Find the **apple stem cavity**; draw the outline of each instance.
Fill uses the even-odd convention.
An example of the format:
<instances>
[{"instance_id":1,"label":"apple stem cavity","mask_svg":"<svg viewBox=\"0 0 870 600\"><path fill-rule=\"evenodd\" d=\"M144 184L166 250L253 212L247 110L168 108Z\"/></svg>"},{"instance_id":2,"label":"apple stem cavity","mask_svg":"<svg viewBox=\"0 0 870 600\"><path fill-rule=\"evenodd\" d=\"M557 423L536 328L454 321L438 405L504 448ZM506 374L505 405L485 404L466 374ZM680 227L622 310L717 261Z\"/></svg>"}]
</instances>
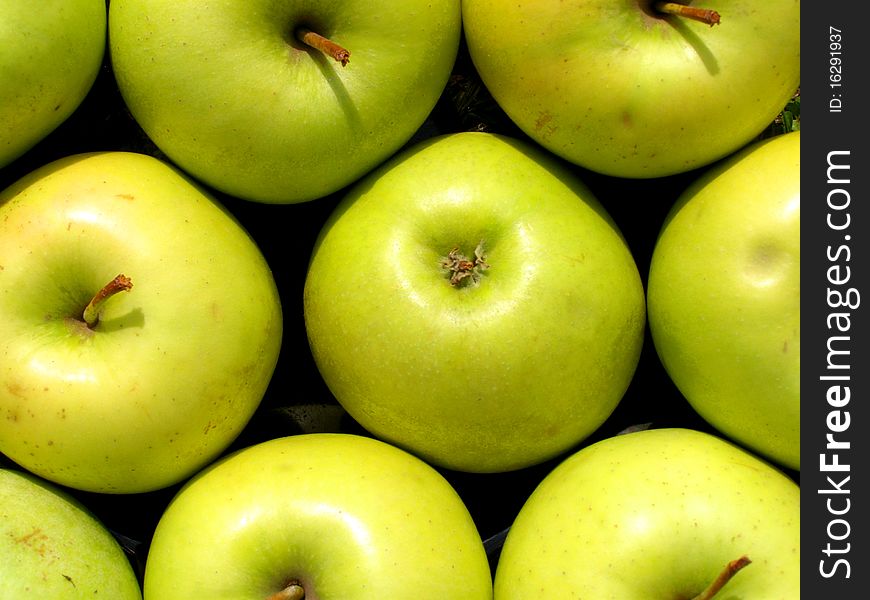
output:
<instances>
[{"instance_id":1,"label":"apple stem cavity","mask_svg":"<svg viewBox=\"0 0 870 600\"><path fill-rule=\"evenodd\" d=\"M476 247L472 258L460 253L458 246L451 249L446 256L441 258L441 265L446 271L449 276L449 281L452 286L457 287L464 282L469 281L475 285L479 283L482 276L482 272L491 266L487 263L483 248L483 240Z\"/></svg>"},{"instance_id":2,"label":"apple stem cavity","mask_svg":"<svg viewBox=\"0 0 870 600\"><path fill-rule=\"evenodd\" d=\"M695 7L675 2L656 1L653 6L656 11L660 13L681 16L702 22L711 26L716 25L720 23L720 16L718 12L714 10Z\"/></svg>"},{"instance_id":3,"label":"apple stem cavity","mask_svg":"<svg viewBox=\"0 0 870 600\"><path fill-rule=\"evenodd\" d=\"M280 591L269 596L266 600L304 600L305 596L305 592L303 587L298 581L293 581Z\"/></svg>"},{"instance_id":4,"label":"apple stem cavity","mask_svg":"<svg viewBox=\"0 0 870 600\"><path fill-rule=\"evenodd\" d=\"M83 312L82 318L85 323L90 329L94 329L99 321L100 316L105 305L109 298L123 291L129 291L132 287L132 282L127 276L120 274L97 292L85 308Z\"/></svg>"},{"instance_id":5,"label":"apple stem cavity","mask_svg":"<svg viewBox=\"0 0 870 600\"><path fill-rule=\"evenodd\" d=\"M349 63L350 52L346 49L327 38L305 27L301 27L296 30L295 34L297 39L304 44L325 54L340 63L344 67Z\"/></svg>"},{"instance_id":6,"label":"apple stem cavity","mask_svg":"<svg viewBox=\"0 0 870 600\"><path fill-rule=\"evenodd\" d=\"M730 561L711 584L708 588L691 600L710 600L742 569L751 563L750 559L744 555L737 559Z\"/></svg>"}]
</instances>

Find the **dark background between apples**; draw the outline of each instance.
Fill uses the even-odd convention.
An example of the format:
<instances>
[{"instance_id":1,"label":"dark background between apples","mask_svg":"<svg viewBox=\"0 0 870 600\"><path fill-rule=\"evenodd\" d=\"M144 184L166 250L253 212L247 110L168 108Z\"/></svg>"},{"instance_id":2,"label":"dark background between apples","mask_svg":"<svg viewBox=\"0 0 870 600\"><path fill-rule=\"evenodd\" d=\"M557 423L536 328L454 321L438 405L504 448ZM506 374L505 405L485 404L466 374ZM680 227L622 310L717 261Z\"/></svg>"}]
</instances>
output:
<instances>
[{"instance_id":1,"label":"dark background between apples","mask_svg":"<svg viewBox=\"0 0 870 600\"><path fill-rule=\"evenodd\" d=\"M309 406L308 414L335 414L338 405L320 377L309 351L302 315L302 292L309 254L322 224L343 194L343 190L315 201L293 205L264 205L232 198L214 191L214 196L230 210L258 244L272 268L281 296L285 322L284 338L277 368L263 401L245 430L226 452L268 439L312 430L295 416ZM118 92L107 55L97 81L77 111L53 133L25 155L0 171L0 190L32 170L55 159L81 152L119 150L145 153L167 160L130 117ZM617 222L632 251L644 283L656 237L670 207L682 191L702 170L654 180L626 180L598 175L572 166ZM615 412L594 434L571 451L630 428L679 426L714 432L690 407L660 365L648 331L638 368L630 386ZM441 470L465 502L477 524L494 566L504 533L535 486L567 453L543 464L516 472L480 475ZM481 83L463 45L451 79L431 115L408 145L434 135L479 129L527 140L493 101ZM181 484L157 492L129 495L105 495L68 490L98 516L119 538L141 578L150 537L163 510ZM346 414L333 424L333 430L368 434ZM798 472L786 472L797 481ZM251 109L256 111L256 99L251 100ZM0 454L0 465L9 462Z\"/></svg>"}]
</instances>

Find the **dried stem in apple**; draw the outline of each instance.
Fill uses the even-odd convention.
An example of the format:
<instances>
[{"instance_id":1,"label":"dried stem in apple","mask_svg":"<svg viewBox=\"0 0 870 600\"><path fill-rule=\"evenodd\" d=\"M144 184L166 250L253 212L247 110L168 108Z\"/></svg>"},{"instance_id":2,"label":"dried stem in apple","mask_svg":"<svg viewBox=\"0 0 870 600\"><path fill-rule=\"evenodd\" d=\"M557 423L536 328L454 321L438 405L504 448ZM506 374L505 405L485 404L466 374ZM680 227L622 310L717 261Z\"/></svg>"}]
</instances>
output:
<instances>
[{"instance_id":1,"label":"dried stem in apple","mask_svg":"<svg viewBox=\"0 0 870 600\"><path fill-rule=\"evenodd\" d=\"M665 14L670 14L693 19L712 26L720 23L720 16L718 12L714 10L695 7L673 2L656 1L653 6L656 11Z\"/></svg>"},{"instance_id":2,"label":"dried stem in apple","mask_svg":"<svg viewBox=\"0 0 870 600\"><path fill-rule=\"evenodd\" d=\"M83 312L82 319L90 329L94 328L98 322L106 301L113 296L123 291L129 291L132 287L132 283L130 279L122 274L120 274L112 280L97 292L85 308Z\"/></svg>"},{"instance_id":3,"label":"dried stem in apple","mask_svg":"<svg viewBox=\"0 0 870 600\"><path fill-rule=\"evenodd\" d=\"M739 571L746 566L751 563L750 559L744 555L737 559L729 562L716 579L703 592L691 600L711 600L734 576Z\"/></svg>"},{"instance_id":4,"label":"dried stem in apple","mask_svg":"<svg viewBox=\"0 0 870 600\"><path fill-rule=\"evenodd\" d=\"M310 47L320 51L329 56L345 67L349 62L350 52L346 49L325 37L304 27L301 27L296 30L296 38L301 42Z\"/></svg>"},{"instance_id":5,"label":"dried stem in apple","mask_svg":"<svg viewBox=\"0 0 870 600\"><path fill-rule=\"evenodd\" d=\"M266 600L305 600L305 592L303 586L299 583L295 581L292 581L284 588L278 592L269 596Z\"/></svg>"}]
</instances>

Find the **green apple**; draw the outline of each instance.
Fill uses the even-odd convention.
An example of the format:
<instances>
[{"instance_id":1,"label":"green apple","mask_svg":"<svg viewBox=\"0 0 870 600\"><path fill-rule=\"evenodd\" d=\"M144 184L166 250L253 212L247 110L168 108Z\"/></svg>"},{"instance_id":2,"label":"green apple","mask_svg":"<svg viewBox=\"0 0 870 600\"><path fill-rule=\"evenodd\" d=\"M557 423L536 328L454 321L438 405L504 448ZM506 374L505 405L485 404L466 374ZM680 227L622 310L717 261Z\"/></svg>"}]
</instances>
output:
<instances>
[{"instance_id":1,"label":"green apple","mask_svg":"<svg viewBox=\"0 0 870 600\"><path fill-rule=\"evenodd\" d=\"M28 598L62 598L66 599L103 598L110 600L141 600L142 596L138 581L131 564L116 540L100 521L83 505L64 491L28 473L0 467L0 597L9 600Z\"/></svg>"},{"instance_id":2,"label":"green apple","mask_svg":"<svg viewBox=\"0 0 870 600\"><path fill-rule=\"evenodd\" d=\"M800 132L792 132L752 145L700 176L683 194L667 216L652 254L648 282L649 325L654 346L668 374L694 409L722 433L772 460L792 469L800 469Z\"/></svg>"},{"instance_id":3,"label":"green apple","mask_svg":"<svg viewBox=\"0 0 870 600\"><path fill-rule=\"evenodd\" d=\"M596 430L616 408L635 372L644 335L645 299L636 263L618 228L585 185L553 157L529 144L492 134L469 132L436 137L409 148L352 188L324 226L315 245L304 287L303 309L312 354L327 386L349 414L374 435L411 451L440 466L468 472L499 472L527 467L563 453Z\"/></svg>"},{"instance_id":4,"label":"green apple","mask_svg":"<svg viewBox=\"0 0 870 600\"><path fill-rule=\"evenodd\" d=\"M460 0L394 0L388 7L376 0L310 1L239 0L233 1L171 0L113 0L108 15L111 60L120 90L134 118L162 151L180 166L209 185L240 198L271 203L301 202L325 196L353 182L404 145L423 123L444 89L457 54L461 35ZM332 46L317 49L315 39Z\"/></svg>"},{"instance_id":5,"label":"green apple","mask_svg":"<svg viewBox=\"0 0 870 600\"><path fill-rule=\"evenodd\" d=\"M534 597L550 600L584 599L655 600L709 600L718 585L725 584L714 597L723 600L780 600L800 598L800 491L797 484L777 469L752 454L716 436L689 429L672 428L639 431L608 438L579 450L547 474L523 505L510 528L497 564L494 585L496 600L509 600Z\"/></svg>"},{"instance_id":6,"label":"green apple","mask_svg":"<svg viewBox=\"0 0 870 600\"><path fill-rule=\"evenodd\" d=\"M490 93L519 128L547 149L590 170L618 177L645 178L672 175L710 164L747 144L774 120L800 84L800 0L708 0L704 2L663 3L652 0L571 0L560 2L477 0L462 1L464 30L473 62ZM707 22L673 13L698 11Z\"/></svg>"},{"instance_id":7,"label":"green apple","mask_svg":"<svg viewBox=\"0 0 870 600\"><path fill-rule=\"evenodd\" d=\"M489 600L492 596L491 572L480 536L464 502L443 476L423 461L399 449L369 437L340 433L312 433L274 439L242 449L204 470L182 488L159 519L147 557L144 581L145 597L151 600L187 600L191 598L231 598L235 600L452 600Z\"/></svg>"},{"instance_id":8,"label":"green apple","mask_svg":"<svg viewBox=\"0 0 870 600\"><path fill-rule=\"evenodd\" d=\"M38 143L69 117L84 99L94 83L102 63L106 42L107 17L105 0L43 0L36 5L18 0L0 0L0 128L0 167L7 165Z\"/></svg>"},{"instance_id":9,"label":"green apple","mask_svg":"<svg viewBox=\"0 0 870 600\"><path fill-rule=\"evenodd\" d=\"M254 241L228 212L176 170L148 155L120 152L73 155L39 168L0 193L0 375L0 452L42 477L75 488L98 492L144 492L179 482L216 457L235 439L259 404L271 378L281 344L282 314L277 288L270 269Z\"/></svg>"}]
</instances>

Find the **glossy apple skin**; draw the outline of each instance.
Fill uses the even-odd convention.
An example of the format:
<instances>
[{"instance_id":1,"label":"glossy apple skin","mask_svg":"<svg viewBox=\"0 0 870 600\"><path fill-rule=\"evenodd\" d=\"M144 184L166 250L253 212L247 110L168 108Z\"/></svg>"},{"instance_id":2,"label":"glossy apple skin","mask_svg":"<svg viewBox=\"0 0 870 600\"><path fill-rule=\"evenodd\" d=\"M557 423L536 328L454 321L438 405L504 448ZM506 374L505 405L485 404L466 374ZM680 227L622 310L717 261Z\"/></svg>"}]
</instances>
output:
<instances>
[{"instance_id":1,"label":"glossy apple skin","mask_svg":"<svg viewBox=\"0 0 870 600\"><path fill-rule=\"evenodd\" d=\"M0 452L44 478L79 489L120 493L149 491L180 481L217 456L236 437L259 404L275 366L281 342L282 316L278 292L269 267L253 240L223 208L174 169L150 156L120 152L74 155L38 169L0 193L0 329ZM74 321L96 292L121 272L132 280L133 288L110 299L93 331Z\"/></svg>"},{"instance_id":2,"label":"glossy apple skin","mask_svg":"<svg viewBox=\"0 0 870 600\"><path fill-rule=\"evenodd\" d=\"M508 471L539 463L569 449L597 429L620 402L636 368L643 340L645 309L642 285L634 259L615 225L586 187L549 155L516 140L484 133L461 133L435 138L408 150L352 189L324 226L314 248L304 288L305 321L311 348L321 374L338 401L370 432L449 469L476 472ZM478 285L453 287L440 262L455 246L470 256L481 241L488 265Z\"/></svg>"},{"instance_id":3,"label":"glossy apple skin","mask_svg":"<svg viewBox=\"0 0 870 600\"><path fill-rule=\"evenodd\" d=\"M703 6L720 12L721 24L714 26L678 17L659 18L651 15L650 0L569 0L564 2L469 0L463 2L464 30L474 65L497 102L524 132L551 151L583 167L612 176L634 178L658 177L681 173L712 163L747 144L770 124L798 88L800 81L800 0L720 0Z\"/></svg>"},{"instance_id":4,"label":"glossy apple skin","mask_svg":"<svg viewBox=\"0 0 870 600\"><path fill-rule=\"evenodd\" d=\"M398 0L385 7L374 0L347 0L328 2L305 0L278 1L114 0L109 8L110 55L120 90L135 119L159 147L181 167L213 187L245 199L274 203L298 202L322 197L356 180L407 142L422 124L443 91L458 51L461 32L461 13L458 0ZM292 31L303 23L351 51L349 63L345 66L293 40Z\"/></svg>"},{"instance_id":5,"label":"glossy apple skin","mask_svg":"<svg viewBox=\"0 0 870 600\"><path fill-rule=\"evenodd\" d=\"M13 0L0 0L0 83L0 167L7 165L31 148L67 119L79 105L92 87L102 63L106 41L107 16L105 0L46 0L37 7L30 3Z\"/></svg>"},{"instance_id":6,"label":"glossy apple skin","mask_svg":"<svg viewBox=\"0 0 870 600\"><path fill-rule=\"evenodd\" d=\"M667 600L694 598L711 583L728 562L747 554L752 563L737 573L719 595L730 600L780 600L800 598L800 491L797 484L771 465L719 437L694 430L679 428L641 431L609 438L577 451L544 478L520 510L508 534L495 572L495 600L527 599L532 589L537 597L558 600L571 598Z\"/></svg>"},{"instance_id":7,"label":"glossy apple skin","mask_svg":"<svg viewBox=\"0 0 870 600\"><path fill-rule=\"evenodd\" d=\"M682 196L666 218L652 255L648 283L649 328L658 354L672 380L693 407L704 419L729 437L786 467L800 470L800 132L793 132L753 145L701 176Z\"/></svg>"},{"instance_id":8,"label":"glossy apple skin","mask_svg":"<svg viewBox=\"0 0 870 600\"><path fill-rule=\"evenodd\" d=\"M113 536L89 510L65 492L28 473L0 467L0 597L5 599L32 598L102 598L108 600L141 600L142 596L137 578L127 557Z\"/></svg>"},{"instance_id":9,"label":"glossy apple skin","mask_svg":"<svg viewBox=\"0 0 870 600\"><path fill-rule=\"evenodd\" d=\"M220 597L241 600L263 600L284 587L292 579L305 585L306 599L485 600L492 598L492 579L483 544L468 511L454 489L435 469L408 453L372 438L340 433L316 433L272 439L244 449L207 468L182 488L159 520L147 558L144 589L146 599L161 600Z\"/></svg>"}]
</instances>

